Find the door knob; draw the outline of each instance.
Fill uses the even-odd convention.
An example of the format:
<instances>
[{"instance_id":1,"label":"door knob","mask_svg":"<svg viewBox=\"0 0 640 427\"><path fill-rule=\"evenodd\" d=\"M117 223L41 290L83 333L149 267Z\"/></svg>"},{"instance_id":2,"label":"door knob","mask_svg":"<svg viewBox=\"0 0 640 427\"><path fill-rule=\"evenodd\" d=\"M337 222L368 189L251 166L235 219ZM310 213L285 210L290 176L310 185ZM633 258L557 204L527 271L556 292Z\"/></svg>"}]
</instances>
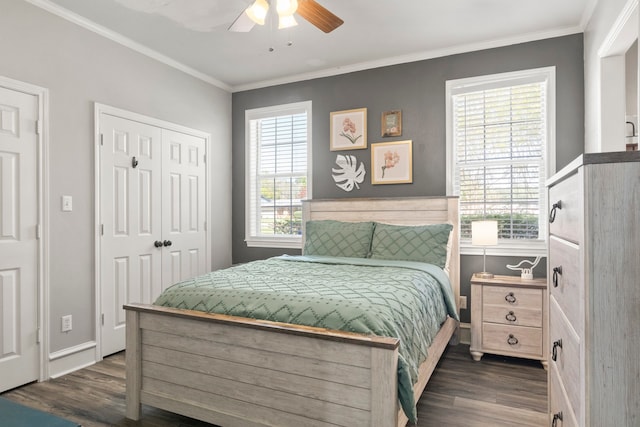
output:
<instances>
[{"instance_id":1,"label":"door knob","mask_svg":"<svg viewBox=\"0 0 640 427\"><path fill-rule=\"evenodd\" d=\"M165 240L163 243L164 246L167 247L172 245L172 242L169 240Z\"/></svg>"},{"instance_id":2,"label":"door knob","mask_svg":"<svg viewBox=\"0 0 640 427\"><path fill-rule=\"evenodd\" d=\"M157 248L159 248L163 246L163 242L158 240L157 239L154 243L154 246Z\"/></svg>"}]
</instances>

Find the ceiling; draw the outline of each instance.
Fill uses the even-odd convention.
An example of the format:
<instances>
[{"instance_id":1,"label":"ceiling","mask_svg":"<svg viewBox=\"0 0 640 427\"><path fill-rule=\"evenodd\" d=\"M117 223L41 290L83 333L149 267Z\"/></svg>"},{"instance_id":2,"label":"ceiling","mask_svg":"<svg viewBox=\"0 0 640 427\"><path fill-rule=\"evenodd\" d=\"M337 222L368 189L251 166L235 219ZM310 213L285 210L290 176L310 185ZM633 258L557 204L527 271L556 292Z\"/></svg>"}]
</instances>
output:
<instances>
[{"instance_id":1,"label":"ceiling","mask_svg":"<svg viewBox=\"0 0 640 427\"><path fill-rule=\"evenodd\" d=\"M236 91L307 79L493 47L581 32L598 0L316 0L323 6L344 20L344 24L329 34L325 34L301 18L297 18L299 25L289 29L278 30L274 18L269 16L264 26L256 26L248 33L228 32L227 28L252 0L27 0L35 4L227 90Z\"/></svg>"}]
</instances>

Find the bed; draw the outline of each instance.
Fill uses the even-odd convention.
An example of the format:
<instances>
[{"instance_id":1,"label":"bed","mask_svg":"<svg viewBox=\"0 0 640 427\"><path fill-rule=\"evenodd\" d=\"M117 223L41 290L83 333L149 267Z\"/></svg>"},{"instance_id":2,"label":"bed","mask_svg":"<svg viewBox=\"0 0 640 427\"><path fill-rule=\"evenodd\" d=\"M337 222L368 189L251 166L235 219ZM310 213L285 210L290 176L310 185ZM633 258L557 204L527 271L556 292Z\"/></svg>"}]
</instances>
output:
<instances>
[{"instance_id":1,"label":"bed","mask_svg":"<svg viewBox=\"0 0 640 427\"><path fill-rule=\"evenodd\" d=\"M400 340L394 337L365 335L325 328L153 305L132 304L125 306L127 314L126 391L126 417L138 421L142 403L226 427L289 426L405 426L409 418L398 404L399 374L405 359L399 354ZM328 220L356 223L371 221L382 224L419 225L450 223L453 227L450 236L446 269L451 287L454 313L447 316L428 348L428 357L418 367L411 398L417 402L448 342L456 340L459 293L458 200L454 197L441 198L414 198L311 200L303 202L303 223Z\"/></svg>"}]
</instances>

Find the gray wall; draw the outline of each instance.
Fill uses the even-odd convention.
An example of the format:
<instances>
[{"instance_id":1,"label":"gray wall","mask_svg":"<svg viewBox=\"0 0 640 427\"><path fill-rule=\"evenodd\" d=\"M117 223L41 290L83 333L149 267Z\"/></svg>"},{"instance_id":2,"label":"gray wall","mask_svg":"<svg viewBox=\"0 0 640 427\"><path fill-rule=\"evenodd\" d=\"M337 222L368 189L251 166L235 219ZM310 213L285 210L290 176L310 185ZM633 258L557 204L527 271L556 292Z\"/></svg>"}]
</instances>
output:
<instances>
[{"instance_id":1,"label":"gray wall","mask_svg":"<svg viewBox=\"0 0 640 427\"><path fill-rule=\"evenodd\" d=\"M285 253L297 254L298 250L247 248L244 239L244 188L245 182L244 155L244 111L248 109L300 101L311 100L313 104L313 198L424 196L440 196L446 193L445 138L445 80L550 66L556 66L557 111L556 146L557 170L583 152L584 134L583 40L582 33L568 36L375 69L237 93L233 93L233 262L238 263ZM354 155L365 164L367 176L360 189L347 193L335 186L331 174L337 153L329 151L329 112L362 107L368 108L368 143L409 139L413 140L414 158L413 184L371 186L370 181L370 149L342 152ZM402 109L403 135L396 138L380 138L380 116L383 111ZM462 256L462 295L469 295L469 279L472 272L481 270L481 257ZM505 258L487 259L487 264L496 272L504 270ZM538 276L544 275L544 265L539 265L534 272ZM468 312L463 312L463 321L469 321Z\"/></svg>"},{"instance_id":2,"label":"gray wall","mask_svg":"<svg viewBox=\"0 0 640 427\"><path fill-rule=\"evenodd\" d=\"M229 245L231 240L231 95L226 92L135 52L21 0L3 0L0 9L0 38L3 48L0 58L0 75L44 87L50 90L50 133L49 148L50 170L48 175L50 211L50 257L49 296L50 351L54 352L95 340L94 251L94 196L93 103L98 102L212 133L212 157L217 161L213 171L211 196L216 204L212 229L212 255L214 268L230 265ZM60 316L73 314L73 330L68 333L60 333ZM60 212L61 195L73 195L73 212Z\"/></svg>"}]
</instances>

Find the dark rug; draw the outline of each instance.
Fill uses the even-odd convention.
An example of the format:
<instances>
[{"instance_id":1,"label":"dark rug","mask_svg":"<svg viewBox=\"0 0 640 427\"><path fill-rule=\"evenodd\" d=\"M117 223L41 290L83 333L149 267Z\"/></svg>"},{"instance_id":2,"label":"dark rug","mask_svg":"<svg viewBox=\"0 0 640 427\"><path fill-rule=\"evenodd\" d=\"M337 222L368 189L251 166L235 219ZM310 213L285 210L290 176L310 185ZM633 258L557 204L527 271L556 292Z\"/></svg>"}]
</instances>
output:
<instances>
[{"instance_id":1,"label":"dark rug","mask_svg":"<svg viewBox=\"0 0 640 427\"><path fill-rule=\"evenodd\" d=\"M0 425L3 427L77 427L80 425L51 414L24 406L1 397L0 398Z\"/></svg>"}]
</instances>

